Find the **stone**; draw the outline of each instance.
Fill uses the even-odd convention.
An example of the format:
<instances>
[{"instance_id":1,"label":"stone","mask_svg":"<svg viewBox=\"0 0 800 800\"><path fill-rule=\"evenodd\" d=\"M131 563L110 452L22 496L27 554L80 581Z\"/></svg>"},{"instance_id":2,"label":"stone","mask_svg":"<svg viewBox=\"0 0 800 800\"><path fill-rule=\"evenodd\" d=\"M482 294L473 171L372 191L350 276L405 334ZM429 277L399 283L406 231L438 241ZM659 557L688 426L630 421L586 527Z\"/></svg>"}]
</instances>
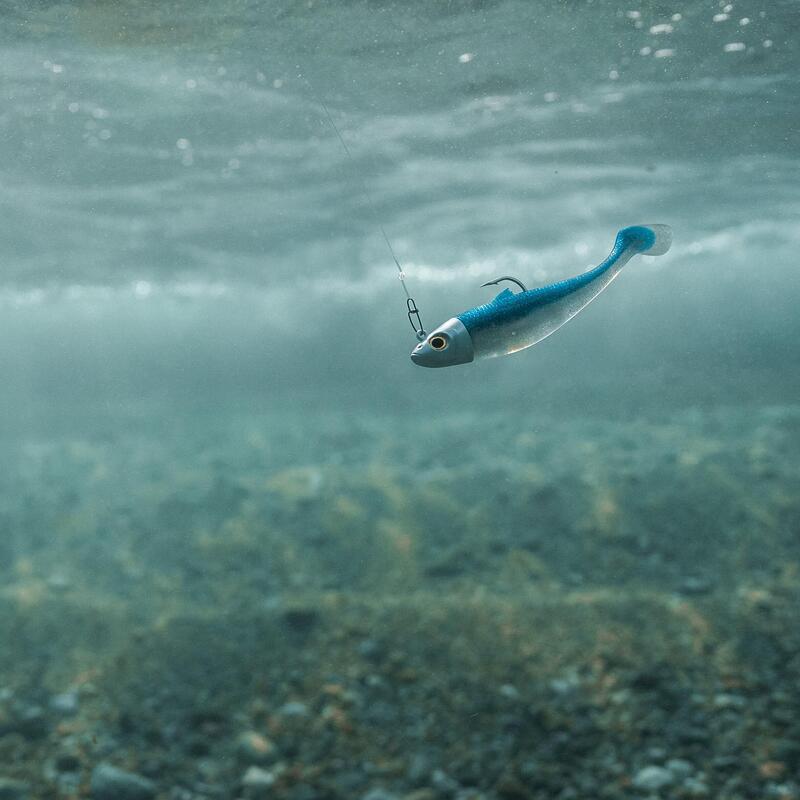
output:
<instances>
[{"instance_id":1,"label":"stone","mask_svg":"<svg viewBox=\"0 0 800 800\"><path fill-rule=\"evenodd\" d=\"M118 768L108 763L100 763L92 772L90 787L93 800L149 800L155 796L156 788L153 782L139 775Z\"/></svg>"},{"instance_id":2,"label":"stone","mask_svg":"<svg viewBox=\"0 0 800 800\"><path fill-rule=\"evenodd\" d=\"M289 701L278 709L278 714L287 717L304 717L309 715L308 706L304 703L297 701Z\"/></svg>"},{"instance_id":3,"label":"stone","mask_svg":"<svg viewBox=\"0 0 800 800\"><path fill-rule=\"evenodd\" d=\"M670 785L674 782L674 776L672 772L660 766L651 765L643 768L634 776L633 781L634 786L638 789L657 792Z\"/></svg>"},{"instance_id":4,"label":"stone","mask_svg":"<svg viewBox=\"0 0 800 800\"><path fill-rule=\"evenodd\" d=\"M727 710L740 710L746 706L746 702L745 698L739 695L727 693L720 693L714 696L713 703L715 708Z\"/></svg>"},{"instance_id":5,"label":"stone","mask_svg":"<svg viewBox=\"0 0 800 800\"><path fill-rule=\"evenodd\" d=\"M511 684L502 684L499 689L499 693L505 698L509 700L514 701L519 700L520 694L517 688Z\"/></svg>"},{"instance_id":6,"label":"stone","mask_svg":"<svg viewBox=\"0 0 800 800\"><path fill-rule=\"evenodd\" d=\"M695 771L693 765L688 761L681 759L669 759L666 764L666 769L670 771L676 779L680 780L688 777Z\"/></svg>"},{"instance_id":7,"label":"stone","mask_svg":"<svg viewBox=\"0 0 800 800\"><path fill-rule=\"evenodd\" d=\"M459 783L440 769L435 769L431 776L431 784L440 794L448 796L453 795L460 787Z\"/></svg>"},{"instance_id":8,"label":"stone","mask_svg":"<svg viewBox=\"0 0 800 800\"><path fill-rule=\"evenodd\" d=\"M429 788L423 788L411 792L411 793L404 795L403 800L438 800L438 794L433 790Z\"/></svg>"},{"instance_id":9,"label":"stone","mask_svg":"<svg viewBox=\"0 0 800 800\"><path fill-rule=\"evenodd\" d=\"M238 736L236 742L236 753L241 762L245 764L256 765L269 763L275 759L277 755L277 750L274 743L266 737L255 731L247 731Z\"/></svg>"},{"instance_id":10,"label":"stone","mask_svg":"<svg viewBox=\"0 0 800 800\"><path fill-rule=\"evenodd\" d=\"M9 778L0 777L0 800L25 800L28 796L28 785L24 782Z\"/></svg>"},{"instance_id":11,"label":"stone","mask_svg":"<svg viewBox=\"0 0 800 800\"><path fill-rule=\"evenodd\" d=\"M712 585L710 581L700 577L691 576L685 578L681 585L681 592L685 594L696 595L701 595L709 593L712 589Z\"/></svg>"},{"instance_id":12,"label":"stone","mask_svg":"<svg viewBox=\"0 0 800 800\"><path fill-rule=\"evenodd\" d=\"M257 766L252 766L247 769L242 779L242 786L245 797L251 800L258 800L269 797L272 792L272 788L275 782L275 777L272 773Z\"/></svg>"},{"instance_id":13,"label":"stone","mask_svg":"<svg viewBox=\"0 0 800 800\"><path fill-rule=\"evenodd\" d=\"M79 711L79 700L78 693L73 691L69 691L60 694L54 695L50 700L49 706L52 711L63 716L74 716Z\"/></svg>"},{"instance_id":14,"label":"stone","mask_svg":"<svg viewBox=\"0 0 800 800\"><path fill-rule=\"evenodd\" d=\"M300 606L287 609L283 612L282 618L285 625L292 631L298 633L309 633L318 623L320 619L320 614L316 609L309 607L298 607Z\"/></svg>"},{"instance_id":15,"label":"stone","mask_svg":"<svg viewBox=\"0 0 800 800\"><path fill-rule=\"evenodd\" d=\"M398 800L397 795L382 788L374 788L362 796L362 800Z\"/></svg>"},{"instance_id":16,"label":"stone","mask_svg":"<svg viewBox=\"0 0 800 800\"><path fill-rule=\"evenodd\" d=\"M708 786L703 782L695 778L687 778L683 785L684 793L690 797L697 798L707 797L709 794Z\"/></svg>"}]
</instances>

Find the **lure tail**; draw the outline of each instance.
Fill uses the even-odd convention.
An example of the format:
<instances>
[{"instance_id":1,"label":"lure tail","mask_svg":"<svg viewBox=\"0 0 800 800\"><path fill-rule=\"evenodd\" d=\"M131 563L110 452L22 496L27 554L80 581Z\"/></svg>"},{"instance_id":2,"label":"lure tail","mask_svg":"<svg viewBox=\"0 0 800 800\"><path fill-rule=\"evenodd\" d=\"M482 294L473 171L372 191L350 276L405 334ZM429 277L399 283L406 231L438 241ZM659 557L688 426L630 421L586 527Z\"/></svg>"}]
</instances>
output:
<instances>
[{"instance_id":1,"label":"lure tail","mask_svg":"<svg viewBox=\"0 0 800 800\"><path fill-rule=\"evenodd\" d=\"M638 225L625 228L618 232L615 247L621 250L631 248L636 252L650 256L656 256L664 254L669 250L672 243L672 231L670 226L663 224L650 224L646 225Z\"/></svg>"}]
</instances>

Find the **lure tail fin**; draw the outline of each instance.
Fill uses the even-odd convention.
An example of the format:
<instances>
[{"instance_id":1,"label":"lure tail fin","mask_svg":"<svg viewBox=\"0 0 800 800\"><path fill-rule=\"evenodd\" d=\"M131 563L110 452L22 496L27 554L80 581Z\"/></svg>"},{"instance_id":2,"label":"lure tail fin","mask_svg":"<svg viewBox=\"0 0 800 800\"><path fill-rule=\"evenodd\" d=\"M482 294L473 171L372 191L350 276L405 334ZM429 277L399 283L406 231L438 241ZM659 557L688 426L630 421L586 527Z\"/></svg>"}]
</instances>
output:
<instances>
[{"instance_id":1,"label":"lure tail fin","mask_svg":"<svg viewBox=\"0 0 800 800\"><path fill-rule=\"evenodd\" d=\"M633 247L637 252L651 256L656 256L664 254L669 250L672 243L672 230L669 225L661 224L644 224L625 228L619 231L616 244L624 248Z\"/></svg>"}]
</instances>

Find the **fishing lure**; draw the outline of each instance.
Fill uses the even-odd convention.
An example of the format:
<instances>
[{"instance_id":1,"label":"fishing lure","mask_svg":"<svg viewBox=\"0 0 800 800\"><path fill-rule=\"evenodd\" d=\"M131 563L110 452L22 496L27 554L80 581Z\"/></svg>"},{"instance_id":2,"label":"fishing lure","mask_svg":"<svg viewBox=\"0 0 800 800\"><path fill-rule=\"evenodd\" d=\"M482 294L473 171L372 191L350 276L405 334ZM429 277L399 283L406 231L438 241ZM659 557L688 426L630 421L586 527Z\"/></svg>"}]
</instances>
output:
<instances>
[{"instance_id":1,"label":"fishing lure","mask_svg":"<svg viewBox=\"0 0 800 800\"><path fill-rule=\"evenodd\" d=\"M506 281L514 282L522 291L515 293L506 288L490 302L466 311L448 320L429 334L425 331L418 308L406 285L406 276L382 224L377 224L395 265L406 298L407 316L419 342L411 353L413 363L426 367L444 367L469 363L479 359L511 354L530 347L553 333L578 313L610 284L625 264L636 254L661 255L669 250L672 240L671 227L662 224L630 226L619 231L612 251L600 265L580 275L546 286L529 290L516 278L505 276L482 285L487 286ZM330 111L321 96L317 94L309 80L301 75L320 104L348 159L352 161L352 155ZM362 180L361 189L368 208L375 208L366 185Z\"/></svg>"},{"instance_id":2,"label":"fishing lure","mask_svg":"<svg viewBox=\"0 0 800 800\"><path fill-rule=\"evenodd\" d=\"M528 290L517 278L505 276L483 285L488 286L507 280L517 284L522 290L516 293L506 288L490 302L468 310L450 319L438 327L414 348L411 354L412 361L420 366L437 368L469 363L479 359L511 354L534 345L554 332L577 314L609 285L628 261L637 254L656 256L666 253L671 246L672 234L669 225L633 225L618 231L613 249L607 258L596 267L580 275L542 287Z\"/></svg>"}]
</instances>

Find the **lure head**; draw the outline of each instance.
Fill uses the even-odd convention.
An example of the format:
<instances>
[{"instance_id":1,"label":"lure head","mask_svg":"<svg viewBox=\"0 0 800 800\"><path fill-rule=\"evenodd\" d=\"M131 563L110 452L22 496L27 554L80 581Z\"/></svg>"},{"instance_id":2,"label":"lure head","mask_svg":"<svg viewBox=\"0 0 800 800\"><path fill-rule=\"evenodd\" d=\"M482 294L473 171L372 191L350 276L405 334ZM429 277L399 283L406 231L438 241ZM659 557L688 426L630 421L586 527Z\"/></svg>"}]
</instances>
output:
<instances>
[{"instance_id":1,"label":"lure head","mask_svg":"<svg viewBox=\"0 0 800 800\"><path fill-rule=\"evenodd\" d=\"M415 347L411 354L411 358L414 363L421 366L436 368L468 363L474 360L474 349L471 337L467 329L458 318L452 318L437 328Z\"/></svg>"}]
</instances>

